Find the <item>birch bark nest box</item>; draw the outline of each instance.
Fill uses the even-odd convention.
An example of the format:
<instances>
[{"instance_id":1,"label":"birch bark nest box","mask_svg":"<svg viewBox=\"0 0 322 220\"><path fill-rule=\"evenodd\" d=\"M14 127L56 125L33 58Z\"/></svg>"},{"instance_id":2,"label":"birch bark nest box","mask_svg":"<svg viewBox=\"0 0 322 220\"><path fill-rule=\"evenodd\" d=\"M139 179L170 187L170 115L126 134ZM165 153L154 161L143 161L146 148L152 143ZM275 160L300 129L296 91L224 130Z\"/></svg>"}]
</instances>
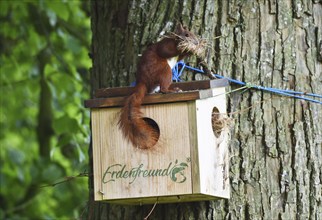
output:
<instances>
[{"instance_id":1,"label":"birch bark nest box","mask_svg":"<svg viewBox=\"0 0 322 220\"><path fill-rule=\"evenodd\" d=\"M210 200L221 198L229 198L230 190L228 174L229 174L229 159L228 150L229 128L224 128L220 130L214 129L214 119L226 113L226 107L225 88L228 84L227 80L219 79L217 80L173 83L171 87L179 87L184 92L167 94L148 94L145 98L141 109L144 115L159 132L159 140L152 148L144 150L136 148L124 138L118 126L118 115L125 98L133 91L133 87L127 87L100 89L96 91L95 98L85 101L85 106L91 109L94 180L94 196L96 201L105 201L114 203L129 204L164 203Z\"/></svg>"}]
</instances>

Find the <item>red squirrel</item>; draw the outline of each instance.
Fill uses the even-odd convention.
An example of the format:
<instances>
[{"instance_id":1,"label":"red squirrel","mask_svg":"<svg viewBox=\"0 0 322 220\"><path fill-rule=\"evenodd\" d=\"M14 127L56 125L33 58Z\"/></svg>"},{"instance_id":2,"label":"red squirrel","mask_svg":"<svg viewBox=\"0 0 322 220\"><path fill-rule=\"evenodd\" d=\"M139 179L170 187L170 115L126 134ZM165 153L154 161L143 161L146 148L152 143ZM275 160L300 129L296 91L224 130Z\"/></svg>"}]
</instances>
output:
<instances>
[{"instance_id":1,"label":"red squirrel","mask_svg":"<svg viewBox=\"0 0 322 220\"><path fill-rule=\"evenodd\" d=\"M172 69L176 62L187 56L200 53L202 49L202 41L186 28L179 24L178 24L174 33L172 33L161 40L147 47L142 56L138 64L136 76L136 85L132 94L125 100L125 104L121 110L118 124L121 129L124 136L136 147L143 149L148 149L155 145L159 137L159 133L143 116L140 107L146 94L152 92L156 87L160 86L160 93L169 93L181 91L179 88L169 89L172 82Z\"/></svg>"}]
</instances>

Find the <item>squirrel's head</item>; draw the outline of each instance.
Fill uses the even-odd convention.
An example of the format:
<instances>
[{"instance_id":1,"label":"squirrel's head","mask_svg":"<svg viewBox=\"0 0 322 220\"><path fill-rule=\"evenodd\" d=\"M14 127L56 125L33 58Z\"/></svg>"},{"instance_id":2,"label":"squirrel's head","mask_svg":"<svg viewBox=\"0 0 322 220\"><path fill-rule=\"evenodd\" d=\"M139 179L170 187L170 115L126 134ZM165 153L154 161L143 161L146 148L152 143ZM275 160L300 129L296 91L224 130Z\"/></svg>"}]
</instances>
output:
<instances>
[{"instance_id":1,"label":"squirrel's head","mask_svg":"<svg viewBox=\"0 0 322 220\"><path fill-rule=\"evenodd\" d=\"M180 22L176 27L175 31L174 33L182 40L189 40L193 42L194 44L198 44L198 37L197 39L196 35L189 31L187 27L186 26L182 26L182 25Z\"/></svg>"},{"instance_id":2,"label":"squirrel's head","mask_svg":"<svg viewBox=\"0 0 322 220\"><path fill-rule=\"evenodd\" d=\"M206 42L196 35L188 30L187 27L181 25L183 24L179 23L176 27L176 28L173 34L177 39L179 42L178 44L178 48L181 52L194 54L198 56L201 56L205 49L206 43Z\"/></svg>"}]
</instances>

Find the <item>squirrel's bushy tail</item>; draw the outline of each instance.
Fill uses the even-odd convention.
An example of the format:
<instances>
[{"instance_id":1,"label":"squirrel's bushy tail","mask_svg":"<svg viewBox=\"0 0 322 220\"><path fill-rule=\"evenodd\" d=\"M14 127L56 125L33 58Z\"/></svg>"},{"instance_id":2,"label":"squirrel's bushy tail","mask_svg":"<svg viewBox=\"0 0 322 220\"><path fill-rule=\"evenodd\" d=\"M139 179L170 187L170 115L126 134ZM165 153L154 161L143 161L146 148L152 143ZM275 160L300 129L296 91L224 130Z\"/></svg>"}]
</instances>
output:
<instances>
[{"instance_id":1,"label":"squirrel's bushy tail","mask_svg":"<svg viewBox=\"0 0 322 220\"><path fill-rule=\"evenodd\" d=\"M135 92L127 98L123 107L121 110L118 124L124 135L134 146L142 149L146 149L150 148L155 145L158 140L159 135L158 131L149 124L148 121L143 118L143 114L140 110L140 107L147 92L147 87L143 84L138 84L135 88Z\"/></svg>"}]
</instances>

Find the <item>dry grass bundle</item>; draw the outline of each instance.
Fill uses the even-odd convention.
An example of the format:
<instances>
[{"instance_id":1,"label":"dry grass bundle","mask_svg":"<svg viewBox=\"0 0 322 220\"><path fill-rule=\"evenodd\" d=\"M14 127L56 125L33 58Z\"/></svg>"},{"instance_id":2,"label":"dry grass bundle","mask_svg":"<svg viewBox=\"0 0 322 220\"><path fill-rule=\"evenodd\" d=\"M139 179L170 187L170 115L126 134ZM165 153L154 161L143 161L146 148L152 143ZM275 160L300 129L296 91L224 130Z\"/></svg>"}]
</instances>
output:
<instances>
[{"instance_id":1,"label":"dry grass bundle","mask_svg":"<svg viewBox=\"0 0 322 220\"><path fill-rule=\"evenodd\" d=\"M225 115L227 114L223 114L215 111L212 114L212 128L214 133L217 138L221 135L221 132L230 127L232 123L232 119L226 116Z\"/></svg>"},{"instance_id":2,"label":"dry grass bundle","mask_svg":"<svg viewBox=\"0 0 322 220\"><path fill-rule=\"evenodd\" d=\"M199 57L201 57L203 54L207 45L206 41L202 39L198 38L195 39L188 37L187 37L179 43L178 48L179 50L197 55ZM194 41L197 39L197 43Z\"/></svg>"},{"instance_id":3,"label":"dry grass bundle","mask_svg":"<svg viewBox=\"0 0 322 220\"><path fill-rule=\"evenodd\" d=\"M199 57L202 57L204 53L206 47L208 46L206 41L203 39L197 36L193 37L183 37L175 33L172 32L168 34L163 37L176 39L180 40L179 45L178 43L178 48L181 52L186 53L190 53L195 55Z\"/></svg>"}]
</instances>

